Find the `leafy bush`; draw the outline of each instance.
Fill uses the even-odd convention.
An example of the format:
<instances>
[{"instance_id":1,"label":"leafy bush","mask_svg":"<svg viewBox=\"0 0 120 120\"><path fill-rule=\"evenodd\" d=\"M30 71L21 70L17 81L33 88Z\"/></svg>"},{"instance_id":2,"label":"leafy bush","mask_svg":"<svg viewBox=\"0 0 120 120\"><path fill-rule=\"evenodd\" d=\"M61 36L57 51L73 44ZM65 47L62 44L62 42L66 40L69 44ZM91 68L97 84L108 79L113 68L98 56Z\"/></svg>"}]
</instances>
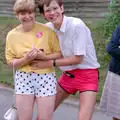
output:
<instances>
[{"instance_id":1,"label":"leafy bush","mask_svg":"<svg viewBox=\"0 0 120 120\"><path fill-rule=\"evenodd\" d=\"M120 25L120 6L119 8L116 0L111 0L111 1L108 5L108 9L109 11L106 15L105 13L105 18L102 20L98 21L97 26L96 24L93 30L95 33L96 31L97 36L99 36L101 37L97 39L99 40L95 40L95 42L97 53L98 58L100 62L102 68L106 68L108 64L109 58L109 56L106 51L106 47L108 43L109 39L110 40L112 33L114 30L118 25L119 23Z\"/></svg>"},{"instance_id":2,"label":"leafy bush","mask_svg":"<svg viewBox=\"0 0 120 120\"><path fill-rule=\"evenodd\" d=\"M108 6L109 13L105 15L105 20L102 21L99 27L100 27L100 28L103 33L103 35L109 38L111 37L112 33L114 30L118 25L119 23L120 25L120 8L119 8L116 0L111 0L111 1Z\"/></svg>"},{"instance_id":3,"label":"leafy bush","mask_svg":"<svg viewBox=\"0 0 120 120\"><path fill-rule=\"evenodd\" d=\"M12 24L8 25L9 24L5 25L1 25L0 30L0 37L1 35L0 42L0 66L1 68L1 64L5 64L6 63L5 56L5 44L6 36L9 30L10 31L13 27L13 25Z\"/></svg>"}]
</instances>

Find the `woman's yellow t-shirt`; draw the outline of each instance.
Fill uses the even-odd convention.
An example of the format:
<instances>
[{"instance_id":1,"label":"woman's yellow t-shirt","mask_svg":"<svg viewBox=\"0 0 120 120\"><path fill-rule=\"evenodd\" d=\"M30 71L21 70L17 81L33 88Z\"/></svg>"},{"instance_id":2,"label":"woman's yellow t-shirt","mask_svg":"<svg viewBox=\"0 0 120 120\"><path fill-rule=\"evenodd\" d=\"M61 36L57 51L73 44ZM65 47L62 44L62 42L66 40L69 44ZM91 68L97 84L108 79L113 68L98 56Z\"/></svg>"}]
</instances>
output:
<instances>
[{"instance_id":1,"label":"woman's yellow t-shirt","mask_svg":"<svg viewBox=\"0 0 120 120\"><path fill-rule=\"evenodd\" d=\"M15 58L19 58L17 59L24 57L25 53L26 53L33 48L33 46L40 49L43 49L46 54L50 54L53 53L58 52L60 51L58 38L57 37L55 33L49 28L43 24L39 23L35 23L34 27L33 28L30 32L23 32L19 30L19 26L10 31L7 36L6 43L6 57L8 64L9 62L9 61ZM35 72L39 74L40 73L49 73L55 70L52 68L42 69L36 70L32 69L32 67L28 64L27 64L18 69L21 71L28 72Z\"/></svg>"}]
</instances>

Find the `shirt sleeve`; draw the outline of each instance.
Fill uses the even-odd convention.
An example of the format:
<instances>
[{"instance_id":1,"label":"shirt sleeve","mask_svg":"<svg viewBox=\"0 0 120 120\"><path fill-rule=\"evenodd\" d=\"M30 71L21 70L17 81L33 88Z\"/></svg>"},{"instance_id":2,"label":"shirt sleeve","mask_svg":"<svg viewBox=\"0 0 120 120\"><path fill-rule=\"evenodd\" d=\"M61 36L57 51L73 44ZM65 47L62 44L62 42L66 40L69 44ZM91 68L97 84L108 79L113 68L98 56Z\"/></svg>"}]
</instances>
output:
<instances>
[{"instance_id":1,"label":"shirt sleeve","mask_svg":"<svg viewBox=\"0 0 120 120\"><path fill-rule=\"evenodd\" d=\"M59 40L55 32L52 32L50 36L52 37L48 37L53 39L49 40L49 42L51 49L53 53L58 52L60 52Z\"/></svg>"},{"instance_id":2,"label":"shirt sleeve","mask_svg":"<svg viewBox=\"0 0 120 120\"><path fill-rule=\"evenodd\" d=\"M113 57L120 60L120 24L114 31L111 38L110 42L108 44L107 48L107 52Z\"/></svg>"},{"instance_id":3,"label":"shirt sleeve","mask_svg":"<svg viewBox=\"0 0 120 120\"><path fill-rule=\"evenodd\" d=\"M13 53L12 47L12 43L10 41L10 37L8 33L6 40L5 56L6 58L8 65L10 61L14 58L15 58L14 51Z\"/></svg>"},{"instance_id":4,"label":"shirt sleeve","mask_svg":"<svg viewBox=\"0 0 120 120\"><path fill-rule=\"evenodd\" d=\"M85 57L86 53L86 42L88 38L88 31L85 29L87 29L85 25L83 24L79 24L77 25L76 25L73 36L73 49L74 55L84 55Z\"/></svg>"}]
</instances>

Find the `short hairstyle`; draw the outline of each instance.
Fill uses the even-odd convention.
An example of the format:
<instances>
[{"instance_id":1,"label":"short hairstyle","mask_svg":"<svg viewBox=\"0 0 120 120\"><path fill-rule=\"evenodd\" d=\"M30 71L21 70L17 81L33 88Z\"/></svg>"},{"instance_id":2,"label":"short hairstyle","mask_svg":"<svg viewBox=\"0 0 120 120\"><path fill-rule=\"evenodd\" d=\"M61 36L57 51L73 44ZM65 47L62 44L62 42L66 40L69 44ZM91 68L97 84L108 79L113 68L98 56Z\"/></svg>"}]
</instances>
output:
<instances>
[{"instance_id":1,"label":"short hairstyle","mask_svg":"<svg viewBox=\"0 0 120 120\"><path fill-rule=\"evenodd\" d=\"M38 5L39 11L40 13L44 13L44 8L43 10L44 5L49 6L51 2L52 1L56 1L60 7L61 6L63 5L63 0L36 0L36 2Z\"/></svg>"},{"instance_id":2,"label":"short hairstyle","mask_svg":"<svg viewBox=\"0 0 120 120\"><path fill-rule=\"evenodd\" d=\"M35 12L36 11L36 7L35 0L16 0L16 1L13 8L14 12L17 14L21 12Z\"/></svg>"}]
</instances>

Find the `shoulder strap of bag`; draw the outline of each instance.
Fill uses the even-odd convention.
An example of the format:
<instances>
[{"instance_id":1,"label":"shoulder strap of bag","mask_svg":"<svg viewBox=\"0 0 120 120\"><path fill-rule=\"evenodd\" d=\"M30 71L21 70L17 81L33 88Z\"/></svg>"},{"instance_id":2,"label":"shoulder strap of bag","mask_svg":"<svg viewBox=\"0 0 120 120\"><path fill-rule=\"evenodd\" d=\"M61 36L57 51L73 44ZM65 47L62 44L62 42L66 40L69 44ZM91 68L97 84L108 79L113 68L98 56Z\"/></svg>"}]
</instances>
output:
<instances>
[{"instance_id":1,"label":"shoulder strap of bag","mask_svg":"<svg viewBox=\"0 0 120 120\"><path fill-rule=\"evenodd\" d=\"M13 67L12 66L13 74L13 82L14 80L13 85L13 90L15 87L15 70L14 63L14 59L13 61L13 65L12 63ZM16 96L14 92L13 94L13 101L12 106L14 109L18 109L16 107L16 103L15 105L16 101L15 103Z\"/></svg>"}]
</instances>

